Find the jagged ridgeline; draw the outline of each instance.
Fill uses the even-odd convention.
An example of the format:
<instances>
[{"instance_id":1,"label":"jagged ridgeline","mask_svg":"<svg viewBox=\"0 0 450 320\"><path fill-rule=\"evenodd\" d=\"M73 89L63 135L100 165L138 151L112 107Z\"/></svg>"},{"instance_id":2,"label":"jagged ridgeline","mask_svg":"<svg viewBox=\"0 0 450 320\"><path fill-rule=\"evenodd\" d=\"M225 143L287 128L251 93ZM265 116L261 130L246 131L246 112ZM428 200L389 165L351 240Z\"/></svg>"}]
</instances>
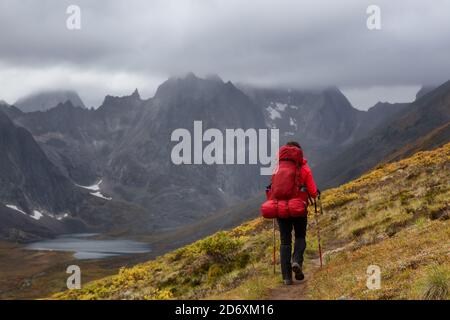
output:
<instances>
[{"instance_id":1,"label":"jagged ridgeline","mask_svg":"<svg viewBox=\"0 0 450 320\"><path fill-rule=\"evenodd\" d=\"M449 299L450 260L449 256L450 236L449 204L450 194L449 178L450 174L450 142L442 147L431 151L415 153L412 157L397 162L381 165L357 179L341 186L323 193L323 203L324 215L319 218L323 239L325 265L323 269L317 268L317 246L314 224L309 227L306 269L307 281L300 291L284 292L283 298L311 299L411 299ZM64 292L51 297L58 299L149 299L250 298L254 299L277 298L279 282L279 274L273 275L271 263L272 243L271 221L258 218L229 231L222 231L150 261L130 268L123 268L117 275L86 284L83 289ZM377 290L368 290L366 286L366 270L369 265L378 265L381 271L381 287Z\"/></svg>"},{"instance_id":2,"label":"jagged ridgeline","mask_svg":"<svg viewBox=\"0 0 450 320\"><path fill-rule=\"evenodd\" d=\"M281 144L291 140L299 141L313 170L315 180L321 189L338 186L357 177L382 162L402 159L420 151L433 149L446 143L450 134L450 82L422 91L414 102L401 104L379 103L367 111L356 110L336 87L313 90L270 88L257 88L225 82L218 77L200 78L191 73L183 77L173 77L161 84L152 98L143 99L137 90L123 97L107 96L97 109L86 109L73 92L47 92L27 98L29 104L41 106L45 101L45 111L24 112L14 106L0 102L1 129L10 133L0 136L0 149L4 160L0 173L0 239L25 242L72 232L97 232L127 235L145 235L163 230L186 227L215 217L219 213L261 195L268 180L268 176L260 176L260 164L227 165L209 164L176 165L171 156L177 142L171 139L173 132L180 129L194 133L195 122L201 121L203 130L216 129L223 133L230 129L278 129ZM204 224L196 239L218 230L215 225ZM247 216L238 215L230 218L240 224ZM20 133L28 143L18 144ZM96 192L79 186L96 187ZM12 154L17 163L11 163Z\"/></svg>"}]
</instances>

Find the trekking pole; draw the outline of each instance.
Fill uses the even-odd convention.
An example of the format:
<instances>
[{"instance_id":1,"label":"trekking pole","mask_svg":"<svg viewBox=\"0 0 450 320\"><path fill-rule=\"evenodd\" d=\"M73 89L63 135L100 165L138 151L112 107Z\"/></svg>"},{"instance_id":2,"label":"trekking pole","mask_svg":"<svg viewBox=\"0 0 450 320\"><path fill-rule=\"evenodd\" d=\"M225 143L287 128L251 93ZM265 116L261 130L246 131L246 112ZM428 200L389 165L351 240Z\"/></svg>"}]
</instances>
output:
<instances>
[{"instance_id":1,"label":"trekking pole","mask_svg":"<svg viewBox=\"0 0 450 320\"><path fill-rule=\"evenodd\" d=\"M275 228L275 219L272 219L273 223L273 272L275 275L276 271L276 245Z\"/></svg>"},{"instance_id":2,"label":"trekking pole","mask_svg":"<svg viewBox=\"0 0 450 320\"><path fill-rule=\"evenodd\" d=\"M322 251L321 242L320 231L318 215L317 206L317 200L314 200L315 214L315 220L317 231L318 245L319 253L320 265L321 269L323 265L322 256ZM319 201L320 212L322 215L322 207L320 199L320 195L318 199Z\"/></svg>"}]
</instances>

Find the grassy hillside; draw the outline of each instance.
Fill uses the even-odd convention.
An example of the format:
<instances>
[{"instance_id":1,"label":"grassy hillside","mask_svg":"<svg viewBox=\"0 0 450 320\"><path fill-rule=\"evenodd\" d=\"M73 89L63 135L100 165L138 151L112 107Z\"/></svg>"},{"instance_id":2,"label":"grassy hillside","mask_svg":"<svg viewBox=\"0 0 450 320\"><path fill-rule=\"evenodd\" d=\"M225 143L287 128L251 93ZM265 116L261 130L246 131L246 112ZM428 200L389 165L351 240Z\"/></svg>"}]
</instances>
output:
<instances>
[{"instance_id":1,"label":"grassy hillside","mask_svg":"<svg viewBox=\"0 0 450 320\"><path fill-rule=\"evenodd\" d=\"M309 226L306 268L308 282L292 287L291 298L306 299L390 299L433 298L448 299L450 286L450 234L449 210L450 194L450 143L443 147L429 152L420 152L405 160L383 165L356 180L334 189L328 190L323 194L324 215L319 218L325 252L325 266L321 269L317 267L317 244L314 222ZM87 284L82 289L63 292L52 297L58 299L206 299L213 298L252 299L277 298L276 291L280 285L279 266L274 276L272 268L272 222L259 218L228 231L223 231L145 263L120 270L119 274ZM369 291L366 286L366 271L368 266L374 264L381 268L381 289Z\"/></svg>"}]
</instances>

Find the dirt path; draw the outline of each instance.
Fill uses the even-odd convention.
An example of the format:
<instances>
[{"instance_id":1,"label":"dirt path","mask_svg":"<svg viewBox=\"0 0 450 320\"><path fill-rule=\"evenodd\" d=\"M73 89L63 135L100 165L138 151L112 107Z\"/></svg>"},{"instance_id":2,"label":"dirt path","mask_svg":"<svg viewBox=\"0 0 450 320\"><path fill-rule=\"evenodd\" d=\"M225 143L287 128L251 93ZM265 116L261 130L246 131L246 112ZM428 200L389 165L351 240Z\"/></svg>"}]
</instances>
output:
<instances>
[{"instance_id":1,"label":"dirt path","mask_svg":"<svg viewBox=\"0 0 450 320\"><path fill-rule=\"evenodd\" d=\"M268 296L268 300L306 300L307 298L306 294L308 285L311 275L315 269L319 268L320 264L319 259L310 260L309 268L306 269L305 274L305 279L301 281L293 280L294 281L293 285L282 285L270 290Z\"/></svg>"},{"instance_id":2,"label":"dirt path","mask_svg":"<svg viewBox=\"0 0 450 320\"><path fill-rule=\"evenodd\" d=\"M305 279L301 281L294 280L294 284L289 286L285 285L269 290L268 299L271 300L306 300L306 290L309 277L309 273L305 275Z\"/></svg>"},{"instance_id":3,"label":"dirt path","mask_svg":"<svg viewBox=\"0 0 450 320\"><path fill-rule=\"evenodd\" d=\"M267 299L272 300L308 300L307 293L308 283L312 276L315 271L320 268L320 261L318 257L316 258L305 259L306 267L304 272L305 276L305 279L301 281L293 280L294 281L293 285L285 285L281 284L277 287L269 290L267 297ZM322 256L324 260L327 255L334 254L341 251L345 250L347 247L347 243L339 241L335 241L327 244L329 250L323 252ZM278 272L280 272L279 266L278 264Z\"/></svg>"}]
</instances>

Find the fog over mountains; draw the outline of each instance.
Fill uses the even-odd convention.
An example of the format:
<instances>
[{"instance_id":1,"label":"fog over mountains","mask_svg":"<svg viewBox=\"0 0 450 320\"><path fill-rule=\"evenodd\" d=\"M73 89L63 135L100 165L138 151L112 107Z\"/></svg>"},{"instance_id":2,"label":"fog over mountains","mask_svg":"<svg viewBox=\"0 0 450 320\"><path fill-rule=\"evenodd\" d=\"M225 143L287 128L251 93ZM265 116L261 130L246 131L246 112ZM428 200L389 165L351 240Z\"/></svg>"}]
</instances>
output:
<instances>
[{"instance_id":1,"label":"fog over mountains","mask_svg":"<svg viewBox=\"0 0 450 320\"><path fill-rule=\"evenodd\" d=\"M24 112L43 111L49 110L57 105L57 104L62 103L69 101L75 106L84 108L85 106L81 99L76 92L68 90L55 90L51 91L46 91L38 92L28 95L17 100L14 104L19 109Z\"/></svg>"},{"instance_id":2,"label":"fog over mountains","mask_svg":"<svg viewBox=\"0 0 450 320\"><path fill-rule=\"evenodd\" d=\"M186 76L171 78L161 84L152 98L144 100L137 91L122 97L106 96L101 106L96 109L86 109L75 93L42 97L20 100L29 101L26 108L20 103L20 107L0 104L0 183L0 238L27 240L72 231L91 230L141 233L180 227L212 217L221 210L259 196L270 178L259 176L259 165L173 165L170 155L175 143L170 141L172 131L181 127L192 131L194 121L202 121L203 129L216 128L220 130L241 128L248 129L279 128L281 143L297 139L302 145L322 188L339 184L360 174L397 151L396 158L409 152L407 145L413 150L430 148L448 140L448 128L450 104L450 88L448 82L434 90L430 88L418 94L418 99L410 104L379 103L367 111L356 110L336 87L319 90L294 90L267 88L259 88L222 81L217 75L202 79L189 72ZM59 100L55 106L45 111L39 111L53 99ZM234 211L229 213L238 216L243 212ZM418 141L426 135L426 140Z\"/></svg>"}]
</instances>

